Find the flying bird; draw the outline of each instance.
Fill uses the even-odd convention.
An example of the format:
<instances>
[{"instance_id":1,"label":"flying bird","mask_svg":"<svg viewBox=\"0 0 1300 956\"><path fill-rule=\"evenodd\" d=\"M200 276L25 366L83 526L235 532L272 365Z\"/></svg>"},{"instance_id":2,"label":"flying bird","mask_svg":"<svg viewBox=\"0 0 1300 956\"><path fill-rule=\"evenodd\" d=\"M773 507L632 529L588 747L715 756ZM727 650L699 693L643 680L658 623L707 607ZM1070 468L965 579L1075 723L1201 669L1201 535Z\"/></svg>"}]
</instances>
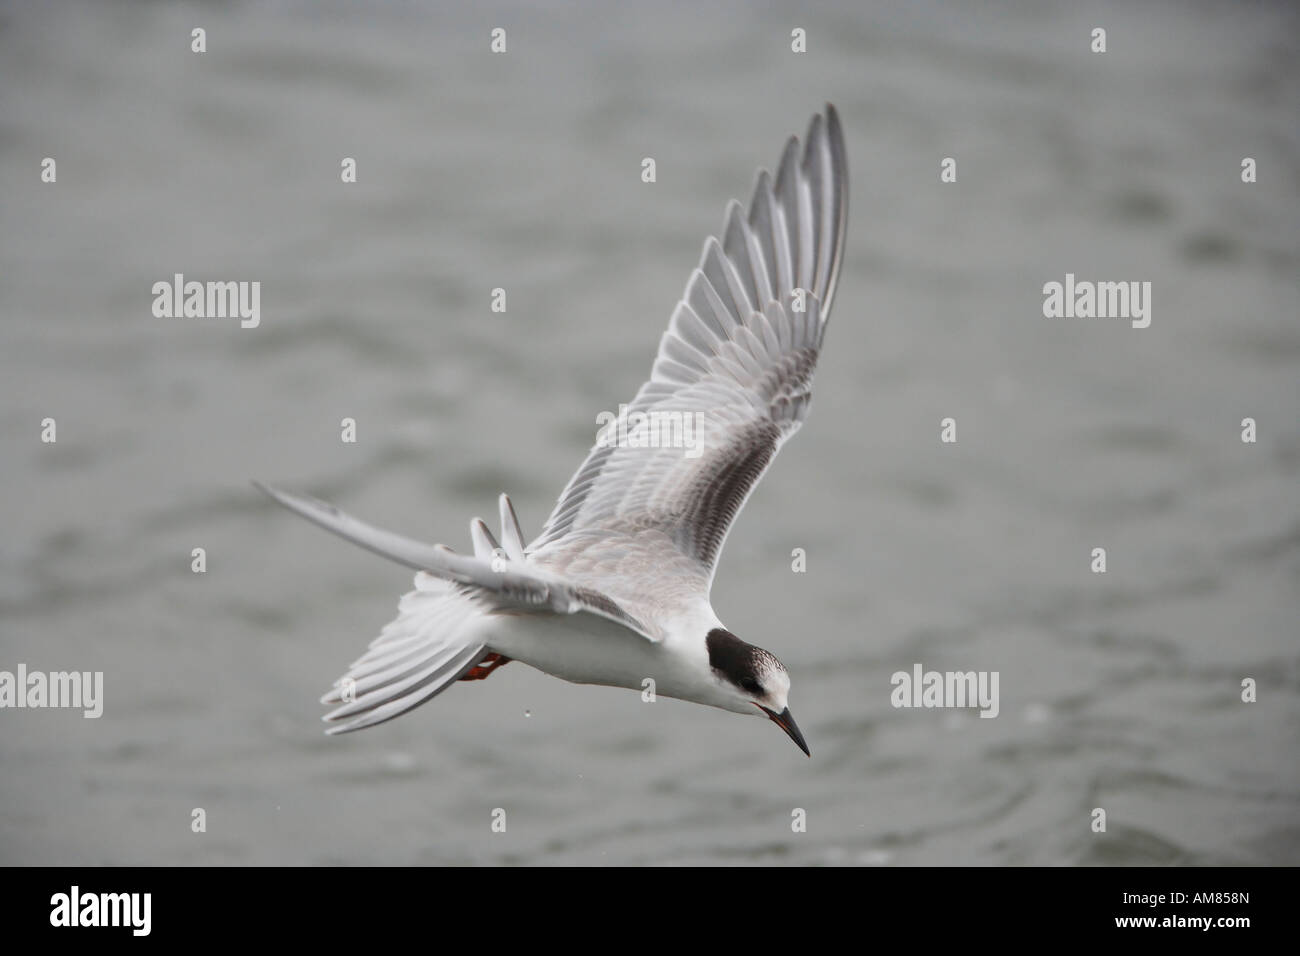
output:
<instances>
[{"instance_id":1,"label":"flying bird","mask_svg":"<svg viewBox=\"0 0 1300 956\"><path fill-rule=\"evenodd\" d=\"M718 559L732 523L777 452L807 416L813 377L841 267L847 223L847 166L841 126L833 105L812 119L803 142L789 137L774 178L760 169L748 210L731 201L720 238L710 237L662 338L649 379L598 435L596 444L570 480L538 537L527 545L509 497L500 495L500 541L479 518L471 521L472 556L375 528L318 499L256 485L287 508L354 543L416 570L415 588L400 599L397 615L326 695L328 734L354 731L395 718L440 694L458 681L481 679L513 660L566 680L641 690L651 678L657 694L772 720L809 756L810 751L789 709L790 677L775 655L730 633L714 612L709 594ZM661 441L654 421L690 422L676 440Z\"/></svg>"}]
</instances>

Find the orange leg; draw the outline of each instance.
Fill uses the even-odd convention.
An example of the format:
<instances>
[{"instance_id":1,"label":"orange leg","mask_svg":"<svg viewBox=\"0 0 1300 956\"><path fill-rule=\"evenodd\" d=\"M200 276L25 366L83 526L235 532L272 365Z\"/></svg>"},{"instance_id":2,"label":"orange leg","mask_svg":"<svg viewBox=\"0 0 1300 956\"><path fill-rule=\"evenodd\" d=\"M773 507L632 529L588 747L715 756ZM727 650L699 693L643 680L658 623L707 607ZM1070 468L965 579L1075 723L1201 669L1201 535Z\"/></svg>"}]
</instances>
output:
<instances>
[{"instance_id":1,"label":"orange leg","mask_svg":"<svg viewBox=\"0 0 1300 956\"><path fill-rule=\"evenodd\" d=\"M459 680L465 681L485 679L500 667L510 662L510 658L494 653L489 653L479 663Z\"/></svg>"}]
</instances>

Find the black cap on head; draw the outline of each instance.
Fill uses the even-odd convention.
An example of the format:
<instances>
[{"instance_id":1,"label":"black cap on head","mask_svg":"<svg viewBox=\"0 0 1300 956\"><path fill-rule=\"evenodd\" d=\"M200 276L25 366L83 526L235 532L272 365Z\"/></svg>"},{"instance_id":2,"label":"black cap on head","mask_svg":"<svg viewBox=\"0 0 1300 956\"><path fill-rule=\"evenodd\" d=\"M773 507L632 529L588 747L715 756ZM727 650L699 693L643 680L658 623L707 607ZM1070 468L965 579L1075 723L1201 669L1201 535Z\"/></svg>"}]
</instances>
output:
<instances>
[{"instance_id":1,"label":"black cap on head","mask_svg":"<svg viewBox=\"0 0 1300 956\"><path fill-rule=\"evenodd\" d=\"M745 642L724 628L714 628L707 636L706 641L711 669L739 689L758 697L765 696L771 689L763 685L765 675L771 668L781 668L779 661L768 652Z\"/></svg>"}]
</instances>

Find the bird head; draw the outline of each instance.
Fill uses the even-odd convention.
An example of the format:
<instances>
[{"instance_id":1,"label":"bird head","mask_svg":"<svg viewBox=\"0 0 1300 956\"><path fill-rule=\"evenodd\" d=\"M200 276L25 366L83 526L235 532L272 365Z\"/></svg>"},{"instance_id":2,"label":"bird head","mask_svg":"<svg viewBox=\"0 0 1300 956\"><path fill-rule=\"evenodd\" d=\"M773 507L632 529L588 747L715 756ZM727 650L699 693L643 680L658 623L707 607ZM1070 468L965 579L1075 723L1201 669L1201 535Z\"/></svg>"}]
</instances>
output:
<instances>
[{"instance_id":1,"label":"bird head","mask_svg":"<svg viewBox=\"0 0 1300 956\"><path fill-rule=\"evenodd\" d=\"M706 638L710 667L721 688L731 698L732 710L761 713L779 726L807 756L810 751L789 710L788 699L790 680L785 666L770 652L742 640L724 628L711 629Z\"/></svg>"}]
</instances>

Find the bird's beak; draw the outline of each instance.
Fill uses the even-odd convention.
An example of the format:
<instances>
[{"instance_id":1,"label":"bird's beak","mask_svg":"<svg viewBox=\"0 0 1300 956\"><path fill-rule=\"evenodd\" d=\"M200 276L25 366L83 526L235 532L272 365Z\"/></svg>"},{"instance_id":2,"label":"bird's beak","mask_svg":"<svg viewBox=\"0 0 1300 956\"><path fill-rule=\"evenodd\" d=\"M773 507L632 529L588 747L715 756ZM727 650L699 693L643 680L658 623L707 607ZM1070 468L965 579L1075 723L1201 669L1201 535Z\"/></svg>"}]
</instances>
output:
<instances>
[{"instance_id":1,"label":"bird's beak","mask_svg":"<svg viewBox=\"0 0 1300 956\"><path fill-rule=\"evenodd\" d=\"M812 756L803 736L794 720L788 707L779 714L772 710L761 705L757 705L766 713L768 717L782 729L807 756Z\"/></svg>"}]
</instances>

